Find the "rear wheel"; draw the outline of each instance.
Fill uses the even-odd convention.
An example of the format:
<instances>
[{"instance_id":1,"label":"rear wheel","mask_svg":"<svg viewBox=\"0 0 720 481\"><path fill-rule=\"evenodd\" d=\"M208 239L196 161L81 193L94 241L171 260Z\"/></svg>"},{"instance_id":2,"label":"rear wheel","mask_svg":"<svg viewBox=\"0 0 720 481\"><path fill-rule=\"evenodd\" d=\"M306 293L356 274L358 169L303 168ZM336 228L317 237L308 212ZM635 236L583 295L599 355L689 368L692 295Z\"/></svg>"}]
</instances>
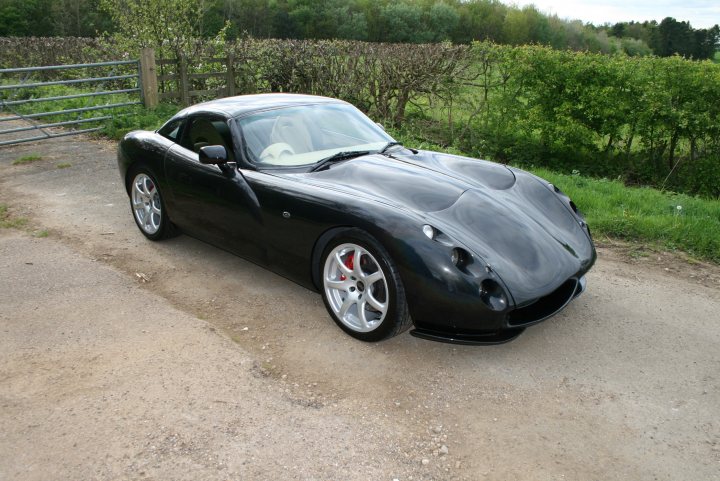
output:
<instances>
[{"instance_id":1,"label":"rear wheel","mask_svg":"<svg viewBox=\"0 0 720 481\"><path fill-rule=\"evenodd\" d=\"M354 229L342 233L330 241L322 256L323 299L328 310L333 319L345 332L358 339L371 342L389 338L406 330L411 324L403 286L396 268L389 255L376 240L363 231Z\"/></svg>"},{"instance_id":2,"label":"rear wheel","mask_svg":"<svg viewBox=\"0 0 720 481\"><path fill-rule=\"evenodd\" d=\"M130 199L131 209L136 223L141 232L148 238L152 240L158 240L175 235L175 230L166 213L162 196L156 181L146 169L141 168L134 172L130 186Z\"/></svg>"}]
</instances>

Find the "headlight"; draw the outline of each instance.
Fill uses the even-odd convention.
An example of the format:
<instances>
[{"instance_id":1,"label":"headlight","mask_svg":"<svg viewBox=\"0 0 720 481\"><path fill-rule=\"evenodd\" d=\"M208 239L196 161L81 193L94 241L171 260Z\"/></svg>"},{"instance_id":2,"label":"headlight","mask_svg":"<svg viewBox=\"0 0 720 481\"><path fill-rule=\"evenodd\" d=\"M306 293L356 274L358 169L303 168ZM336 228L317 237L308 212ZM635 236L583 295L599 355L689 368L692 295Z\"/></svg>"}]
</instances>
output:
<instances>
[{"instance_id":1,"label":"headlight","mask_svg":"<svg viewBox=\"0 0 720 481\"><path fill-rule=\"evenodd\" d=\"M467 272L466 268L473 263L473 256L468 251L461 247L457 247L458 242L454 241L451 237L445 234L441 231L430 225L426 224L422 226L422 232L430 239L450 249L450 259L453 265L462 271Z\"/></svg>"},{"instance_id":2,"label":"headlight","mask_svg":"<svg viewBox=\"0 0 720 481\"><path fill-rule=\"evenodd\" d=\"M422 230L425 235L430 239L432 240L434 239L436 234L436 230L431 226L426 224L427 225L423 225Z\"/></svg>"},{"instance_id":3,"label":"headlight","mask_svg":"<svg viewBox=\"0 0 720 481\"><path fill-rule=\"evenodd\" d=\"M454 265L462 270L465 270L465 268L471 261L471 256L468 252L461 248L456 247L452 249L451 254L451 261Z\"/></svg>"},{"instance_id":4,"label":"headlight","mask_svg":"<svg viewBox=\"0 0 720 481\"><path fill-rule=\"evenodd\" d=\"M479 292L481 300L491 309L495 311L504 311L508 306L508 301L504 291L498 282L492 279L485 279L481 284Z\"/></svg>"}]
</instances>

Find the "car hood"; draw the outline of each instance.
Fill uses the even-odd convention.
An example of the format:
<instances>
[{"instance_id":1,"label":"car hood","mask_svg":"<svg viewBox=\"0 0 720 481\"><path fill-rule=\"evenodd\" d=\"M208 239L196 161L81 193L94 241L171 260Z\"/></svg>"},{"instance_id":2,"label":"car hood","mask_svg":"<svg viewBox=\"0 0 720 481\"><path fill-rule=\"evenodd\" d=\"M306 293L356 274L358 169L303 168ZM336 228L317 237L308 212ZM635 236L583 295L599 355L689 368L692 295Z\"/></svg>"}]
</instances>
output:
<instances>
[{"instance_id":1,"label":"car hood","mask_svg":"<svg viewBox=\"0 0 720 481\"><path fill-rule=\"evenodd\" d=\"M517 305L524 304L553 291L569 278L590 268L596 257L592 242L569 205L543 181L528 173L491 162L451 155L422 151L415 155L393 155L393 157L370 155L332 166L327 170L310 174L315 181L336 189L344 190L414 210L439 229L480 258L501 277Z\"/></svg>"},{"instance_id":2,"label":"car hood","mask_svg":"<svg viewBox=\"0 0 720 481\"><path fill-rule=\"evenodd\" d=\"M365 195L374 199L401 206L423 213L439 211L446 209L456 202L465 191L474 188L485 190L501 190L510 188L515 182L515 177L512 171L504 166L490 162L430 152L421 152L416 155L395 155L391 157L382 155L368 155L345 162L332 165L329 169L309 174L316 181L328 187L351 191L354 195Z\"/></svg>"}]
</instances>

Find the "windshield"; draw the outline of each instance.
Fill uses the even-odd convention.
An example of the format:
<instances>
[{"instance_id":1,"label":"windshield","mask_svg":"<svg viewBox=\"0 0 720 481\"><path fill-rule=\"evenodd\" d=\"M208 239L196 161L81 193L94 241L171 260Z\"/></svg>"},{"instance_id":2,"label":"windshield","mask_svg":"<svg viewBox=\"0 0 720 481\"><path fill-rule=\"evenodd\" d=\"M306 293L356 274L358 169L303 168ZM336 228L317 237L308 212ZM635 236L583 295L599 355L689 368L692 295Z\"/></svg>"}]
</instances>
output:
<instances>
[{"instance_id":1,"label":"windshield","mask_svg":"<svg viewBox=\"0 0 720 481\"><path fill-rule=\"evenodd\" d=\"M252 114L237 120L243 136L248 157L259 166L301 166L314 164L323 159L341 152L366 151L379 151L393 139L376 124L354 107L346 104L318 104L284 108Z\"/></svg>"}]
</instances>

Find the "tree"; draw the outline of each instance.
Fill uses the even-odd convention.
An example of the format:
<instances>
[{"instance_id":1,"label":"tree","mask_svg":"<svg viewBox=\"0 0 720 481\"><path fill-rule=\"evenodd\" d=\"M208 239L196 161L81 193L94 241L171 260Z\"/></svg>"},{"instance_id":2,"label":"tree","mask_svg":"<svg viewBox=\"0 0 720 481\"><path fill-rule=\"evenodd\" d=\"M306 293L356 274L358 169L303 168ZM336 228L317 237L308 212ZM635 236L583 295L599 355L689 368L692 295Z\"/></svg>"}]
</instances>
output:
<instances>
[{"instance_id":1,"label":"tree","mask_svg":"<svg viewBox=\"0 0 720 481\"><path fill-rule=\"evenodd\" d=\"M204 10L204 2L193 0L101 0L101 7L112 19L117 29L116 33L112 39L116 42L123 43L131 50L138 50L144 47L154 47L161 56L165 56L167 50L177 57L191 54L195 43L194 39L203 35L202 21Z\"/></svg>"},{"instance_id":2,"label":"tree","mask_svg":"<svg viewBox=\"0 0 720 481\"><path fill-rule=\"evenodd\" d=\"M624 37L627 26L627 23L623 22L621 22L614 24L610 29L609 33L613 36L620 38Z\"/></svg>"},{"instance_id":3,"label":"tree","mask_svg":"<svg viewBox=\"0 0 720 481\"><path fill-rule=\"evenodd\" d=\"M403 42L420 43L427 42L432 40L432 34L428 34L423 21L423 13L420 7L415 4L397 2L399 3L391 3L382 8L380 12L380 18L383 29L383 40L389 42Z\"/></svg>"},{"instance_id":4,"label":"tree","mask_svg":"<svg viewBox=\"0 0 720 481\"><path fill-rule=\"evenodd\" d=\"M364 12L352 12L348 10L344 15L337 17L340 18L344 18L344 20L338 23L337 32L337 37L342 39L355 40L368 40L368 24Z\"/></svg>"},{"instance_id":5,"label":"tree","mask_svg":"<svg viewBox=\"0 0 720 481\"><path fill-rule=\"evenodd\" d=\"M716 25L709 29L694 30L695 41L693 57L697 59L709 59L713 57L719 46L717 42L720 42L720 26Z\"/></svg>"},{"instance_id":6,"label":"tree","mask_svg":"<svg viewBox=\"0 0 720 481\"><path fill-rule=\"evenodd\" d=\"M693 49L694 38L689 23L685 22L679 22L671 17L667 17L661 21L658 30L658 34L657 43L654 47L655 52L660 56L670 56L676 53L685 56L690 56Z\"/></svg>"},{"instance_id":7,"label":"tree","mask_svg":"<svg viewBox=\"0 0 720 481\"><path fill-rule=\"evenodd\" d=\"M517 45L521 45L529 43L533 40L531 34L531 27L530 20L524 12L518 9L511 9L505 17L503 28L503 40L510 44Z\"/></svg>"},{"instance_id":8,"label":"tree","mask_svg":"<svg viewBox=\"0 0 720 481\"><path fill-rule=\"evenodd\" d=\"M460 14L460 18L457 32L453 41L461 43L468 43L474 40L489 40L500 42L502 37L503 26L508 7L496 0L480 0L460 4L458 8Z\"/></svg>"},{"instance_id":9,"label":"tree","mask_svg":"<svg viewBox=\"0 0 720 481\"><path fill-rule=\"evenodd\" d=\"M52 4L50 0L5 0L0 5L0 35L7 36L41 36L54 34L54 26L51 18L48 14Z\"/></svg>"},{"instance_id":10,"label":"tree","mask_svg":"<svg viewBox=\"0 0 720 481\"><path fill-rule=\"evenodd\" d=\"M451 40L451 36L457 27L460 17L456 9L443 2L435 2L428 11L427 18L427 25L429 32L432 36L431 41L436 42Z\"/></svg>"}]
</instances>

